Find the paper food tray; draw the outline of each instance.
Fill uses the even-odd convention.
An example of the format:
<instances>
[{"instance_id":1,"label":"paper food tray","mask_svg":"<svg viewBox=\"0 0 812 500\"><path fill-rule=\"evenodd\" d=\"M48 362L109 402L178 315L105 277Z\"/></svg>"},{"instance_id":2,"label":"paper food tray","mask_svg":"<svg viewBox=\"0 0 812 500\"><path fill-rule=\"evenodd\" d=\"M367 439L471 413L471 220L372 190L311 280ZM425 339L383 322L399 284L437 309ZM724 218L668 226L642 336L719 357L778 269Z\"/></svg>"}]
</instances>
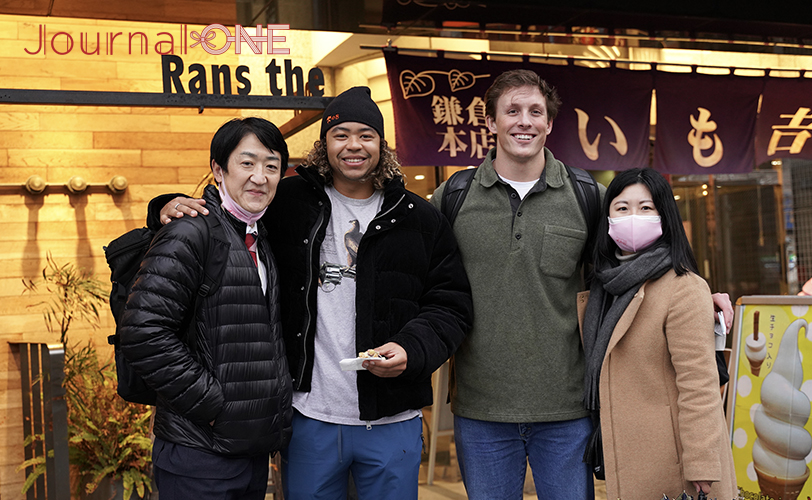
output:
<instances>
[{"instance_id":1,"label":"paper food tray","mask_svg":"<svg viewBox=\"0 0 812 500\"><path fill-rule=\"evenodd\" d=\"M363 361L379 359L381 358L346 358L348 359L343 359L339 362L342 371L351 371L366 370L362 365Z\"/></svg>"}]
</instances>

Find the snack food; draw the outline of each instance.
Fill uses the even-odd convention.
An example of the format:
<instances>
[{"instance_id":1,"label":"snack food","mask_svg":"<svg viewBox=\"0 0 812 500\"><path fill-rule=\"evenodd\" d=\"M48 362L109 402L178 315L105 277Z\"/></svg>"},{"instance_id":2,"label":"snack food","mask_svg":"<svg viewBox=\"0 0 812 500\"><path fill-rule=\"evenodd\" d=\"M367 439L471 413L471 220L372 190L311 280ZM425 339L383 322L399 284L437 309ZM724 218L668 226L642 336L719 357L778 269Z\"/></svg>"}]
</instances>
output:
<instances>
[{"instance_id":1,"label":"snack food","mask_svg":"<svg viewBox=\"0 0 812 500\"><path fill-rule=\"evenodd\" d=\"M812 451L812 437L804 428L810 416L810 400L800 389L804 376L798 345L800 328L808 329L808 323L803 319L797 319L788 326L781 340L773 367L761 385L761 406L755 411L754 424L757 438L753 446L753 464L762 493L776 499L793 500L797 498L809 476L809 469L804 458Z\"/></svg>"},{"instance_id":2,"label":"snack food","mask_svg":"<svg viewBox=\"0 0 812 500\"><path fill-rule=\"evenodd\" d=\"M381 359L385 359L385 357L373 349L368 349L367 351L363 351L358 353L358 358L362 358L367 359L372 358Z\"/></svg>"}]
</instances>

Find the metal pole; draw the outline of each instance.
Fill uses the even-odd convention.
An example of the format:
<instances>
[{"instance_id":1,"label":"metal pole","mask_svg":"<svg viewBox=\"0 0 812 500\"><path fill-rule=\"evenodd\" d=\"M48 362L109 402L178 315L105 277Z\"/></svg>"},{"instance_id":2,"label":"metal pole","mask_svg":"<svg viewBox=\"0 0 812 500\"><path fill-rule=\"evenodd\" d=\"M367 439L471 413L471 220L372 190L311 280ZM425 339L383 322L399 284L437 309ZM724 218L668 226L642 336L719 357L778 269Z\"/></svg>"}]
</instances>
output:
<instances>
[{"instance_id":1,"label":"metal pole","mask_svg":"<svg viewBox=\"0 0 812 500\"><path fill-rule=\"evenodd\" d=\"M0 89L0 104L33 104L111 106L150 107L172 107L197 108L201 111L206 108L247 109L277 109L324 110L333 98L331 97L225 95L221 94L189 94L126 92L80 91L30 89Z\"/></svg>"},{"instance_id":2,"label":"metal pole","mask_svg":"<svg viewBox=\"0 0 812 500\"><path fill-rule=\"evenodd\" d=\"M52 435L54 456L52 462L53 468L49 470L49 487L52 483L55 489L49 489L49 500L70 500L70 480L67 409L65 397L66 392L63 386L65 357L64 346L59 343L42 347L48 351L50 382L50 390L51 396L50 401L52 424Z\"/></svg>"}]
</instances>

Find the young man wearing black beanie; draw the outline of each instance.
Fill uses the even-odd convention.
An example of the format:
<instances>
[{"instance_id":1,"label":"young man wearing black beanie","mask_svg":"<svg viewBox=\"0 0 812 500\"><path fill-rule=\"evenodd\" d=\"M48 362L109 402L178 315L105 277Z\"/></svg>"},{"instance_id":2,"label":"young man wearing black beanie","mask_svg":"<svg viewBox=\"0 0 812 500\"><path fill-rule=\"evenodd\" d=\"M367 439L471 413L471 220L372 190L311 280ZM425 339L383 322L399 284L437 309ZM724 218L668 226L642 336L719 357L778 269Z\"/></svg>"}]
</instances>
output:
<instances>
[{"instance_id":1,"label":"young man wearing black beanie","mask_svg":"<svg viewBox=\"0 0 812 500\"><path fill-rule=\"evenodd\" d=\"M294 390L293 438L283 457L283 484L285 499L346 498L350 472L361 498L416 499L422 440L421 408L432 404L431 374L456 351L473 321L471 291L452 230L443 216L421 197L406 190L396 156L384 139L383 118L367 87L354 87L337 96L325 111L320 136L297 175L281 180L274 200L263 218L280 271L282 322ZM205 210L196 201L178 197L165 205L161 220ZM360 371L342 371L339 362L372 348L384 358L367 360Z\"/></svg>"}]
</instances>

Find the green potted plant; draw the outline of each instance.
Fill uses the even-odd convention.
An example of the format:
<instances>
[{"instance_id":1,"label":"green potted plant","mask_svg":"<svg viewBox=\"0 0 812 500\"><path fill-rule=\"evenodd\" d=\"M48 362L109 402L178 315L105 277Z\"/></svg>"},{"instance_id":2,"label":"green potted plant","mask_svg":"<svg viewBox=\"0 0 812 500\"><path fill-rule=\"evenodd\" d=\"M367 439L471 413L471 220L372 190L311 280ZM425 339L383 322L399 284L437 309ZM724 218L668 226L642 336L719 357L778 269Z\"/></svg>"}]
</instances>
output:
<instances>
[{"instance_id":1,"label":"green potted plant","mask_svg":"<svg viewBox=\"0 0 812 500\"><path fill-rule=\"evenodd\" d=\"M44 317L49 333L59 332L66 356L64 387L66 391L70 463L78 478L77 492L93 493L106 479L121 484L124 499L129 500L134 492L142 499L152 490L150 475L151 468L150 407L129 403L117 396L115 368L109 360L101 361L94 345L89 342L84 346L70 345L67 333L74 320L86 321L94 328L98 328L100 307L107 302L107 294L102 283L72 264L58 265L49 254L40 281L24 280L25 292L34 293L43 288L50 294L48 299L33 306L44 306ZM44 456L24 462L19 469L34 465L34 471L27 477L23 487L24 494L44 471Z\"/></svg>"},{"instance_id":2,"label":"green potted plant","mask_svg":"<svg viewBox=\"0 0 812 500\"><path fill-rule=\"evenodd\" d=\"M83 475L84 490L88 493L94 492L106 478L122 484L124 500L129 500L134 491L139 498L144 498L147 490L152 491L150 476L151 462L151 440L149 436L150 407L129 403L117 396L115 370L110 362L102 363L93 345L89 343L83 347L66 350L65 385L68 411L70 463Z\"/></svg>"}]
</instances>

